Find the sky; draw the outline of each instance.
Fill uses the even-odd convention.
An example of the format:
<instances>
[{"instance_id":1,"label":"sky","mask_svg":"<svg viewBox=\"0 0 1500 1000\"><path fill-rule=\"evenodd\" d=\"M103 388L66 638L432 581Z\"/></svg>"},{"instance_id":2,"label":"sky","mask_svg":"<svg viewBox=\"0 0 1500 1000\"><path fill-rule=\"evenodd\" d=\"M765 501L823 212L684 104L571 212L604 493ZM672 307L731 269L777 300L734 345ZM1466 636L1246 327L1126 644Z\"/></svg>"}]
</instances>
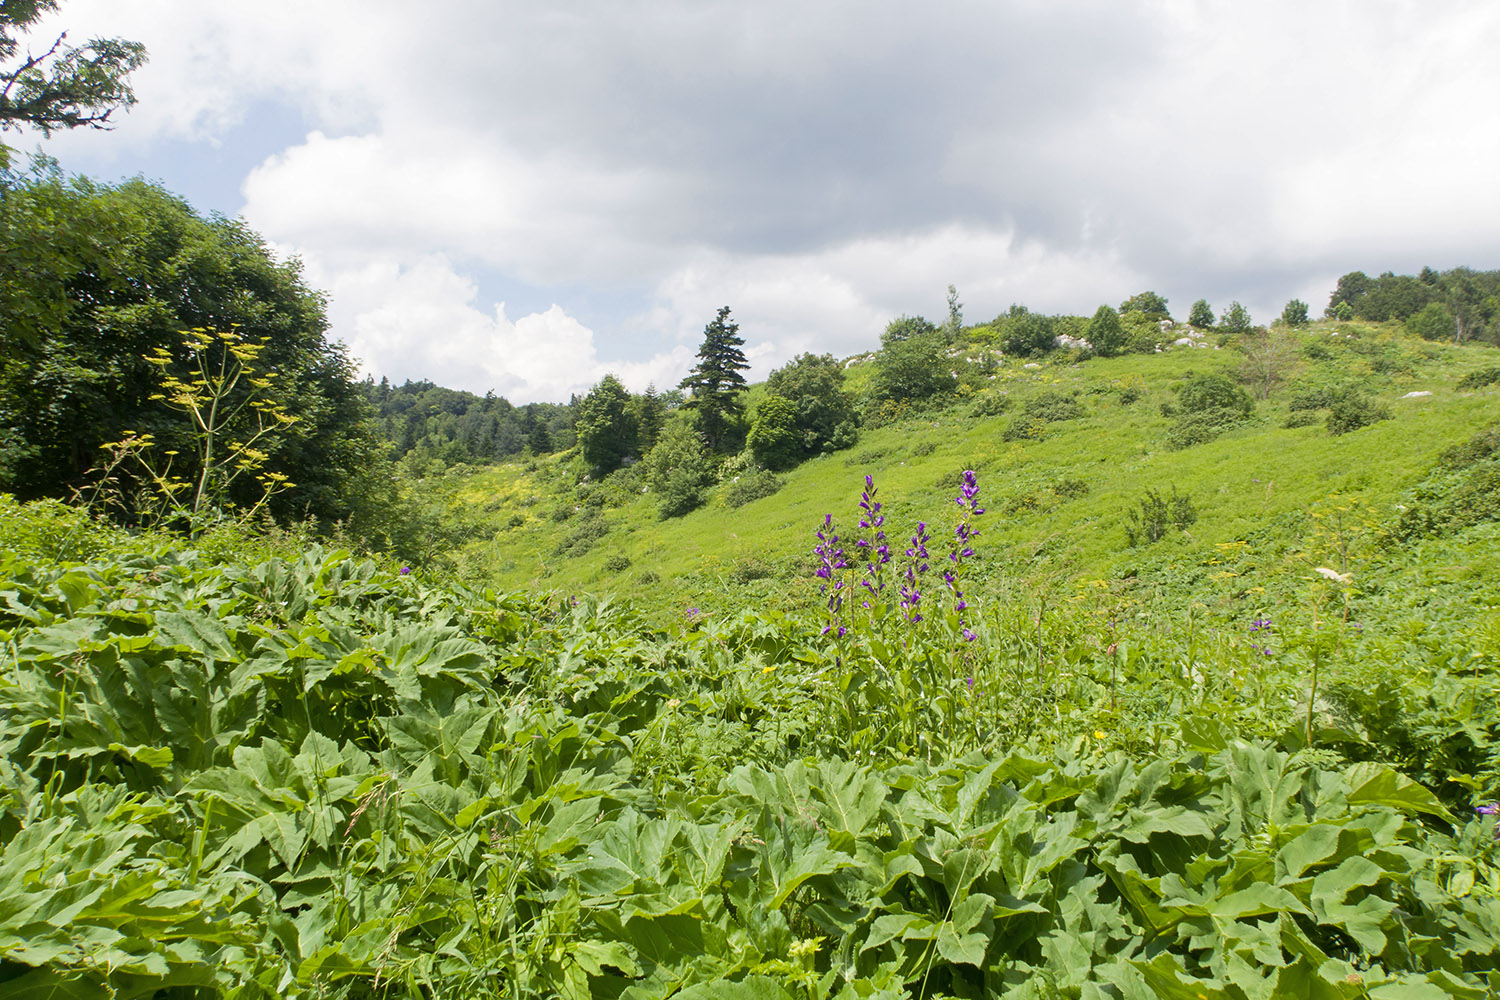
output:
<instances>
[{"instance_id":1,"label":"sky","mask_svg":"<svg viewBox=\"0 0 1500 1000\"><path fill-rule=\"evenodd\" d=\"M674 387L691 369L704 328L723 304L732 308L755 379L804 351L845 356L876 348L884 325L902 313L945 319L947 286L956 286L967 323L985 322L1018 302L1036 311L1086 314L1148 288L1166 296L1177 319L1200 297L1220 312L1237 300L1264 324L1295 296L1320 313L1341 273L1500 266L1500 3L1489 1L988 0L984 2L664 0L573 2L330 0L65 0L31 42L111 36L144 42L151 60L132 77L139 103L109 131L60 133L43 145L67 170L108 181L142 175L187 198L200 212L242 217L280 256L300 258L308 284L327 293L331 338L343 341L366 374L501 394L513 402L564 401L614 372L633 390Z\"/></svg>"}]
</instances>

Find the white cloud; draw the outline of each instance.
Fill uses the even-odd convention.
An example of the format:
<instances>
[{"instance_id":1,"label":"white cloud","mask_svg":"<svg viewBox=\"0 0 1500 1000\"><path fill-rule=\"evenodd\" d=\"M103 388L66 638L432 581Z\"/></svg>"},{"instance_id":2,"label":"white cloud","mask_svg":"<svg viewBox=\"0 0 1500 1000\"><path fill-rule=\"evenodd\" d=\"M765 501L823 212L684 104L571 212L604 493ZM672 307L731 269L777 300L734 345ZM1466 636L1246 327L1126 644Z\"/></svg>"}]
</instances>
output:
<instances>
[{"instance_id":1,"label":"white cloud","mask_svg":"<svg viewBox=\"0 0 1500 1000\"><path fill-rule=\"evenodd\" d=\"M146 41L153 59L136 79L141 103L113 134L60 136L59 155L147 149L167 138L216 141L263 103L296 109L314 131L287 148L271 148L244 181L244 216L271 240L301 248L331 293L336 331L378 371L562 396L608 369L666 386L685 374L704 322L731 304L761 373L802 350L852 352L872 346L883 323L902 311L941 316L945 285L957 284L971 320L988 318L1011 304L1083 312L1149 287L1168 295L1179 314L1198 296L1220 309L1236 298L1267 319L1295 294L1319 310L1333 279L1345 270L1500 264L1500 189L1488 181L1500 164L1500 113L1481 96L1500 92L1500 8L1487 0L1311 5L1299 1L1160 0L918 6L896 2L714 4L677 0L638 5L453 0L419 16L393 0L267 0L252 6L184 0L69 0L56 20L84 35L116 34ZM515 320L478 298L476 279L497 275L557 299L557 307ZM652 306L576 324L566 290L603 287ZM502 368L464 363L495 345L514 356Z\"/></svg>"},{"instance_id":2,"label":"white cloud","mask_svg":"<svg viewBox=\"0 0 1500 1000\"><path fill-rule=\"evenodd\" d=\"M511 320L501 302L487 312L477 306L477 287L440 255L422 255L405 262L390 256L370 257L350 267L330 267L314 252L300 254L309 283L330 290L330 318L333 336L344 341L366 374L398 381L427 379L441 385L482 394L492 390L515 403L565 400L573 393L584 393L608 371L618 374L629 388L640 391L653 381L659 387L674 386L691 365L691 350L677 347L641 362L610 363L600 359L593 332L557 306ZM295 247L276 247L284 256L297 252Z\"/></svg>"}]
</instances>

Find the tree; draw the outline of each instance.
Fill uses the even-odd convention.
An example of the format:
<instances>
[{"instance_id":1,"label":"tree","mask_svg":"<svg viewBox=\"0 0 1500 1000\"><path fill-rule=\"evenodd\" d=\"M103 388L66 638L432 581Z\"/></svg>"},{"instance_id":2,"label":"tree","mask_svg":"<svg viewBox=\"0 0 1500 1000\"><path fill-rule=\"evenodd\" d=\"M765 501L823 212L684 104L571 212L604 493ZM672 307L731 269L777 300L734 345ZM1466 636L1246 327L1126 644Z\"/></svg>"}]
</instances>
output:
<instances>
[{"instance_id":1,"label":"tree","mask_svg":"<svg viewBox=\"0 0 1500 1000\"><path fill-rule=\"evenodd\" d=\"M747 442L757 462L769 469L784 470L796 465L803 456L802 439L797 427L797 408L795 403L780 395L771 394L764 397L756 408L755 418L748 436Z\"/></svg>"},{"instance_id":2,"label":"tree","mask_svg":"<svg viewBox=\"0 0 1500 1000\"><path fill-rule=\"evenodd\" d=\"M1054 349L1056 338L1056 322L1054 317L1032 312L1022 305L1012 305L1006 318L1003 322L1000 338L1003 352L1008 356L1026 357L1041 356Z\"/></svg>"},{"instance_id":3,"label":"tree","mask_svg":"<svg viewBox=\"0 0 1500 1000\"><path fill-rule=\"evenodd\" d=\"M1267 399L1286 379L1288 374L1297 363L1298 353L1296 342L1281 329L1271 331L1263 330L1249 334L1240 346L1245 356L1238 373L1241 381L1251 386L1257 399Z\"/></svg>"},{"instance_id":4,"label":"tree","mask_svg":"<svg viewBox=\"0 0 1500 1000\"><path fill-rule=\"evenodd\" d=\"M637 424L640 450L643 455L649 452L655 444L666 419L667 407L661 395L653 383L648 386L644 394L632 398L632 412Z\"/></svg>"},{"instance_id":5,"label":"tree","mask_svg":"<svg viewBox=\"0 0 1500 1000\"><path fill-rule=\"evenodd\" d=\"M875 357L876 369L872 383L871 396L876 399L901 400L923 400L953 389L957 382L945 353L945 345L939 333L933 332L893 342L885 346Z\"/></svg>"},{"instance_id":6,"label":"tree","mask_svg":"<svg viewBox=\"0 0 1500 1000\"><path fill-rule=\"evenodd\" d=\"M748 389L741 372L750 368L741 349L744 342L738 335L738 324L729 320L730 307L720 308L715 319L705 327L704 340L697 355L699 362L678 387L692 393L684 406L697 412L701 431L710 450L718 450L731 421L742 413L741 395Z\"/></svg>"},{"instance_id":7,"label":"tree","mask_svg":"<svg viewBox=\"0 0 1500 1000\"><path fill-rule=\"evenodd\" d=\"M704 450L703 441L695 430L687 413L678 413L667 421L655 446L645 460L648 483L658 499L658 514L663 519L684 515L702 504L709 484L713 478L713 462Z\"/></svg>"},{"instance_id":8,"label":"tree","mask_svg":"<svg viewBox=\"0 0 1500 1000\"><path fill-rule=\"evenodd\" d=\"M809 353L801 355L769 374L766 391L791 401L795 408L794 426L798 435L800 457L808 457L823 451L851 446L857 437L857 416L853 397L844 390L845 373L841 364L831 354L815 355Z\"/></svg>"},{"instance_id":9,"label":"tree","mask_svg":"<svg viewBox=\"0 0 1500 1000\"><path fill-rule=\"evenodd\" d=\"M0 4L0 131L32 126L49 136L54 130L80 127L107 128L111 113L136 103L127 76L146 61L146 50L140 43L114 39L94 39L80 47L66 45L66 32L59 36L44 53L27 55L13 64L21 48L20 34L29 31L45 14L58 8L57 0L7 0ZM0 169L8 164L8 148L0 144Z\"/></svg>"},{"instance_id":10,"label":"tree","mask_svg":"<svg viewBox=\"0 0 1500 1000\"><path fill-rule=\"evenodd\" d=\"M277 372L273 400L299 420L270 436L266 471L285 475L297 488L274 498L270 509L278 519L313 517L326 524L342 522L356 533L389 517L391 482L368 403L343 347L327 343L323 297L303 284L298 262L278 263L261 238L238 220L199 217L187 204L156 185L137 180L106 187L42 165L12 183L0 201L0 435L0 488L26 498L68 496L100 458L100 445L122 440L128 430L152 437L162 449L181 452L177 474L194 479L192 430L186 418L166 403L165 377L193 381L193 359L181 336L184 330L234 331L244 342L265 343L257 361L262 370ZM231 488L228 503L248 507L258 498L253 482ZM225 437L246 440L253 413L223 430ZM208 345L205 363L217 368L225 345ZM166 349L172 361L163 370L146 357Z\"/></svg>"},{"instance_id":11,"label":"tree","mask_svg":"<svg viewBox=\"0 0 1500 1000\"><path fill-rule=\"evenodd\" d=\"M1306 326L1309 322L1309 308L1307 303L1295 298L1287 303L1281 315L1282 323L1290 327Z\"/></svg>"},{"instance_id":12,"label":"tree","mask_svg":"<svg viewBox=\"0 0 1500 1000\"><path fill-rule=\"evenodd\" d=\"M576 426L577 439L583 458L593 470L604 476L619 468L627 456L635 454L638 446L638 430L631 412L630 395L616 376L607 373L579 404Z\"/></svg>"},{"instance_id":13,"label":"tree","mask_svg":"<svg viewBox=\"0 0 1500 1000\"><path fill-rule=\"evenodd\" d=\"M883 347L913 338L937 333L939 328L922 316L909 316L904 314L890 321L881 336L881 343Z\"/></svg>"},{"instance_id":14,"label":"tree","mask_svg":"<svg viewBox=\"0 0 1500 1000\"><path fill-rule=\"evenodd\" d=\"M947 300L948 318L943 329L946 341L951 344L957 340L962 331L963 324L962 313L962 303L959 302L956 287L951 284L947 288Z\"/></svg>"},{"instance_id":15,"label":"tree","mask_svg":"<svg viewBox=\"0 0 1500 1000\"><path fill-rule=\"evenodd\" d=\"M1222 330L1233 333L1244 333L1249 331L1254 327L1249 312L1237 301L1232 301L1221 317L1219 325Z\"/></svg>"},{"instance_id":16,"label":"tree","mask_svg":"<svg viewBox=\"0 0 1500 1000\"><path fill-rule=\"evenodd\" d=\"M1453 313L1442 303L1432 302L1406 320L1407 329L1426 340L1434 340L1457 339L1457 325Z\"/></svg>"},{"instance_id":17,"label":"tree","mask_svg":"<svg viewBox=\"0 0 1500 1000\"><path fill-rule=\"evenodd\" d=\"M1372 280L1362 271L1348 272L1339 278L1325 313L1329 318L1344 318L1337 315L1338 306L1342 303L1347 303L1350 307L1349 319L1353 317L1357 301L1365 295L1373 284Z\"/></svg>"},{"instance_id":18,"label":"tree","mask_svg":"<svg viewBox=\"0 0 1500 1000\"><path fill-rule=\"evenodd\" d=\"M1125 333L1118 313L1107 305L1100 305L1086 327L1085 337L1098 353L1105 356L1111 356L1119 352L1125 345Z\"/></svg>"},{"instance_id":19,"label":"tree","mask_svg":"<svg viewBox=\"0 0 1500 1000\"><path fill-rule=\"evenodd\" d=\"M1139 312L1158 320L1171 318L1168 309L1167 299L1154 292L1147 290L1131 297L1121 304L1119 313Z\"/></svg>"},{"instance_id":20,"label":"tree","mask_svg":"<svg viewBox=\"0 0 1500 1000\"><path fill-rule=\"evenodd\" d=\"M1215 324L1215 315L1211 306L1206 299L1199 299L1192 305L1188 320L1189 325L1198 329L1211 329Z\"/></svg>"}]
</instances>

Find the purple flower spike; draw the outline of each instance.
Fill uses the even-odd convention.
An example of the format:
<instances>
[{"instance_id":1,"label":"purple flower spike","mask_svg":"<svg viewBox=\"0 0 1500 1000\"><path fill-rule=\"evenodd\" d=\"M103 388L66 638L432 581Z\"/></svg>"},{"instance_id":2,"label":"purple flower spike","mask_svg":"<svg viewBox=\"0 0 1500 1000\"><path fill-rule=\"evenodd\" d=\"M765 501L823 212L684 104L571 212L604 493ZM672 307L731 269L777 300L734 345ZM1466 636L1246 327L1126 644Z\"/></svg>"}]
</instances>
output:
<instances>
[{"instance_id":1,"label":"purple flower spike","mask_svg":"<svg viewBox=\"0 0 1500 1000\"><path fill-rule=\"evenodd\" d=\"M1480 815L1500 815L1500 803L1490 803L1476 807L1475 812Z\"/></svg>"},{"instance_id":2,"label":"purple flower spike","mask_svg":"<svg viewBox=\"0 0 1500 1000\"><path fill-rule=\"evenodd\" d=\"M1271 620L1264 618L1257 618L1250 624L1250 630L1252 633L1264 630L1270 630L1272 626Z\"/></svg>"},{"instance_id":3,"label":"purple flower spike","mask_svg":"<svg viewBox=\"0 0 1500 1000\"><path fill-rule=\"evenodd\" d=\"M410 566L404 566L400 568L399 573L401 575L408 575L412 572Z\"/></svg>"}]
</instances>

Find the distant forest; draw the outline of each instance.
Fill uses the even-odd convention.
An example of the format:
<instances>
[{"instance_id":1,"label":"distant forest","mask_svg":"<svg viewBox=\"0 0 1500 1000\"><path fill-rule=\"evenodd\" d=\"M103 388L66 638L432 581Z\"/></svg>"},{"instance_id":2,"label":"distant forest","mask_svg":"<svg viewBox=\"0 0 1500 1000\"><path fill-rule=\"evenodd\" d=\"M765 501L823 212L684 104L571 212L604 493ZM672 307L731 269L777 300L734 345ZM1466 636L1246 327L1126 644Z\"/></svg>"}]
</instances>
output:
<instances>
[{"instance_id":1,"label":"distant forest","mask_svg":"<svg viewBox=\"0 0 1500 1000\"><path fill-rule=\"evenodd\" d=\"M1417 276L1398 275L1388 271L1373 279L1361 271L1350 272L1339 279L1325 313L1331 319L1359 319L1371 321L1404 320L1412 331L1429 340L1450 339L1460 342L1478 340L1500 345L1500 271L1478 271L1463 267L1440 272L1425 266Z\"/></svg>"},{"instance_id":2,"label":"distant forest","mask_svg":"<svg viewBox=\"0 0 1500 1000\"><path fill-rule=\"evenodd\" d=\"M531 403L518 407L491 392L481 397L473 393L445 388L425 380L392 385L386 377L377 383L368 377L362 384L363 393L375 411L378 429L392 445L394 459L410 455L438 460L446 464L491 462L527 452L542 454L564 451L574 446L574 404Z\"/></svg>"}]
</instances>

